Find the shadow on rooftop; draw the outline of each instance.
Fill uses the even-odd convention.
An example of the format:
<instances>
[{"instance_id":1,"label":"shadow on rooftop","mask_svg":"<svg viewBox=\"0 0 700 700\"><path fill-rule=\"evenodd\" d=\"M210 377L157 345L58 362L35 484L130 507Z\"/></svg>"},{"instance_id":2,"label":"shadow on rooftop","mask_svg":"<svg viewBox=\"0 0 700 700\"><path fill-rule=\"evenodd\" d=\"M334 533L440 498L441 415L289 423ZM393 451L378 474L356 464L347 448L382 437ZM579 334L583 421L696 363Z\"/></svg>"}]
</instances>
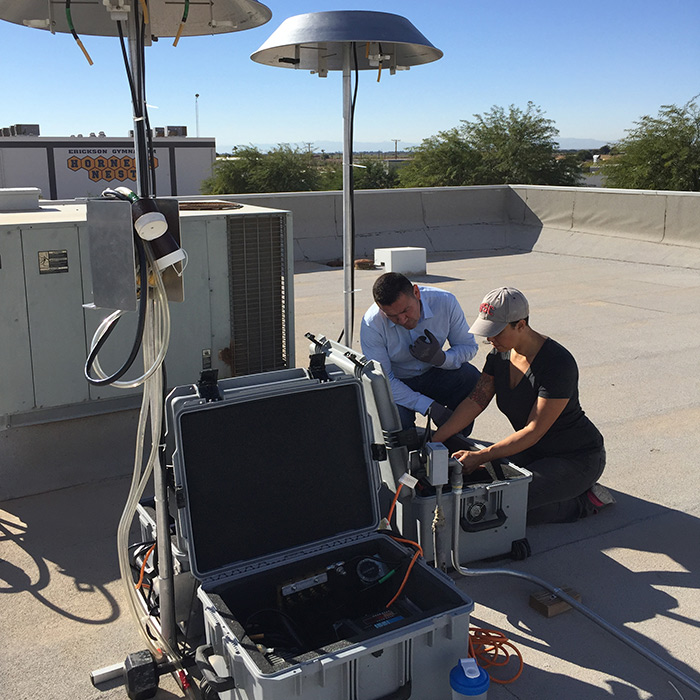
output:
<instances>
[{"instance_id":1,"label":"shadow on rooftop","mask_svg":"<svg viewBox=\"0 0 700 700\"><path fill-rule=\"evenodd\" d=\"M674 640L669 640L669 649L637 631L633 624L662 617L698 629L700 624L697 607L689 611L668 589L696 590L700 565L700 518L621 493L614 492L617 504L596 516L568 525L542 525L527 530L533 553L528 560L503 567L532 573L554 585L573 588L581 594L583 604L638 643L699 683L698 672L673 654ZM670 678L665 672L578 612L570 611L552 618L547 618L513 600L538 591L535 583L514 583L510 576L485 576L470 579L470 596L487 607L501 612L515 631L508 632L509 639L527 656L527 648L626 680L657 698L659 677ZM529 687L542 687L542 697L547 697L546 688L557 688L559 698L610 698L610 689L599 688L573 678L547 672L539 660L534 668L525 660ZM639 698L634 688L611 682L614 698ZM672 680L686 698L686 690L678 680ZM675 695L669 687L668 696Z\"/></svg>"},{"instance_id":2,"label":"shadow on rooftop","mask_svg":"<svg viewBox=\"0 0 700 700\"><path fill-rule=\"evenodd\" d=\"M459 260L480 259L521 255L528 253L530 249L508 248L500 248L496 249L462 250L434 252L427 251L428 265L432 262L442 262L452 260ZM336 271L342 267L342 259L330 260L326 263L308 260L296 260L294 264L294 274L299 274ZM420 281L434 283L442 282L459 281L461 278L426 275L424 276L411 276ZM383 271L383 266L377 266L374 270L379 276Z\"/></svg>"},{"instance_id":3,"label":"shadow on rooftop","mask_svg":"<svg viewBox=\"0 0 700 700\"><path fill-rule=\"evenodd\" d=\"M7 594L28 593L37 601L57 614L74 622L91 625L102 625L116 620L120 613L119 605L105 585L119 578L116 544L117 525L126 497L125 480L108 480L100 484L66 489L8 501L0 504L0 591L4 606L8 604Z\"/></svg>"}]
</instances>

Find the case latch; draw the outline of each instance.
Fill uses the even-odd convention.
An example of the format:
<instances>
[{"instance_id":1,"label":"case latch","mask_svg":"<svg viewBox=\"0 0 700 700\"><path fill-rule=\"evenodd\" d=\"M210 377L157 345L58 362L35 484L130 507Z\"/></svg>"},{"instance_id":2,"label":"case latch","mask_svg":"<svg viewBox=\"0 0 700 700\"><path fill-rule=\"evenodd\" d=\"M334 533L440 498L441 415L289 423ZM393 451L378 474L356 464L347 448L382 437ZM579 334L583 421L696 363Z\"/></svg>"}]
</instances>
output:
<instances>
[{"instance_id":1,"label":"case latch","mask_svg":"<svg viewBox=\"0 0 700 700\"><path fill-rule=\"evenodd\" d=\"M212 401L219 401L223 399L223 395L218 385L218 369L207 369L201 371L200 378L196 385L199 396L209 402Z\"/></svg>"},{"instance_id":2,"label":"case latch","mask_svg":"<svg viewBox=\"0 0 700 700\"><path fill-rule=\"evenodd\" d=\"M309 372L312 378L324 382L331 381L325 366L325 354L321 352L309 355Z\"/></svg>"}]
</instances>

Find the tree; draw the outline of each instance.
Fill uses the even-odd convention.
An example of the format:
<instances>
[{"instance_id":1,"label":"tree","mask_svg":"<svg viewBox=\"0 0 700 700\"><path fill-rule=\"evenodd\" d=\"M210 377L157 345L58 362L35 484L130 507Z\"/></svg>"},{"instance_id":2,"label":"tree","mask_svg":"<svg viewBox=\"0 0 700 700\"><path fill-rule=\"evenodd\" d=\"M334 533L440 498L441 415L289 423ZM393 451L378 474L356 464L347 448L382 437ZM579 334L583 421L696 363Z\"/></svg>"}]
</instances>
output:
<instances>
[{"instance_id":1,"label":"tree","mask_svg":"<svg viewBox=\"0 0 700 700\"><path fill-rule=\"evenodd\" d=\"M457 186L474 184L474 173L479 161L479 156L466 141L458 129L454 128L440 133L422 141L421 145L412 150L413 158L399 170L399 179L402 187L430 187Z\"/></svg>"},{"instance_id":2,"label":"tree","mask_svg":"<svg viewBox=\"0 0 700 700\"><path fill-rule=\"evenodd\" d=\"M201 191L205 194L239 194L261 192L309 191L319 189L320 175L310 151L302 151L297 147L292 147L287 144L281 144L264 154L256 147L252 146L236 148L233 157L216 160L212 176L203 181Z\"/></svg>"},{"instance_id":3,"label":"tree","mask_svg":"<svg viewBox=\"0 0 700 700\"><path fill-rule=\"evenodd\" d=\"M633 189L692 191L700 191L700 110L696 102L697 97L682 106L666 105L661 107L658 116L643 116L621 141L615 146L620 155L604 164L602 171L606 178L606 187Z\"/></svg>"},{"instance_id":4,"label":"tree","mask_svg":"<svg viewBox=\"0 0 700 700\"><path fill-rule=\"evenodd\" d=\"M343 174L342 163L339 161L332 160L326 155L319 168L320 172L320 178L319 189L327 191L332 190L343 190Z\"/></svg>"},{"instance_id":5,"label":"tree","mask_svg":"<svg viewBox=\"0 0 700 700\"><path fill-rule=\"evenodd\" d=\"M366 156L359 159L358 164L360 167L353 168L354 174L354 189L387 189L395 187L398 183L398 177L395 170L391 168L386 161L374 156Z\"/></svg>"},{"instance_id":6,"label":"tree","mask_svg":"<svg viewBox=\"0 0 700 700\"><path fill-rule=\"evenodd\" d=\"M512 105L507 110L496 106L483 115L475 115L475 121L462 120L460 126L425 140L414 152L414 160L399 173L403 186L442 186L496 184L577 185L581 174L581 167L574 156L558 156L556 138L558 132L552 121L546 118L540 108L529 102L525 111Z\"/></svg>"},{"instance_id":7,"label":"tree","mask_svg":"<svg viewBox=\"0 0 700 700\"><path fill-rule=\"evenodd\" d=\"M480 155L480 163L476 174L477 184L577 185L580 175L580 168L573 157L565 156L557 158L557 131L552 120L545 118L541 109L529 101L524 111L511 104L507 112L501 107L494 106L486 115L475 115L476 122L462 122L462 130L469 143Z\"/></svg>"},{"instance_id":8,"label":"tree","mask_svg":"<svg viewBox=\"0 0 700 700\"><path fill-rule=\"evenodd\" d=\"M255 171L261 167L259 161L265 156L255 146L234 148L233 155L219 158L214 163L212 176L204 180L201 185L202 194L239 194L255 192L252 183Z\"/></svg>"},{"instance_id":9,"label":"tree","mask_svg":"<svg viewBox=\"0 0 700 700\"><path fill-rule=\"evenodd\" d=\"M354 189L384 189L396 187L398 183L398 177L395 170L389 168L386 162L375 156L362 156L357 161L357 167L352 168ZM319 166L319 190L343 190L343 171L341 161L322 160Z\"/></svg>"},{"instance_id":10,"label":"tree","mask_svg":"<svg viewBox=\"0 0 700 700\"><path fill-rule=\"evenodd\" d=\"M272 192L311 191L319 189L319 170L314 162L311 150L301 150L297 147L292 147L287 144L281 144L269 151L262 162L263 166L257 178L258 184L257 192Z\"/></svg>"}]
</instances>

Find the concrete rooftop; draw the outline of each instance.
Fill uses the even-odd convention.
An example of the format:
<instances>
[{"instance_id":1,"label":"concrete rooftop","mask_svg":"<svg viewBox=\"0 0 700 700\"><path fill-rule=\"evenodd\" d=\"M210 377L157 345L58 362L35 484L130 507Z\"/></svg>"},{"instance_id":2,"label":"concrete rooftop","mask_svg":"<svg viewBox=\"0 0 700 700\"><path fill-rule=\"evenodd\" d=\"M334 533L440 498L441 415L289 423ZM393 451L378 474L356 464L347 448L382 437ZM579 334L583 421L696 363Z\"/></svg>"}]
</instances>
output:
<instances>
[{"instance_id":1,"label":"concrete rooftop","mask_svg":"<svg viewBox=\"0 0 700 700\"><path fill-rule=\"evenodd\" d=\"M601 480L617 498L617 504L577 524L541 526L527 530L533 554L523 562L502 561L488 566L518 569L580 592L584 604L684 673L700 682L700 430L700 299L700 250L688 248L687 267L547 253L502 250L429 255L428 276L415 281L440 286L457 294L471 323L483 294L496 286L513 285L524 291L531 302L531 326L567 345L579 362L582 406L604 434L609 462ZM98 690L91 685L89 671L123 660L127 654L145 647L127 610L116 558L116 531L129 480L119 477L0 503L0 617L4 636L0 654L5 699L108 700L127 697L122 687ZM504 631L524 656L523 674L511 685L490 685L489 700L637 699L674 700L699 696L574 610L548 620L529 607L528 600L537 587L523 580L501 576L460 578L457 583L475 602L472 624ZM337 339L343 326L343 270L300 261L295 274L297 365L305 365L307 331ZM504 435L509 428L494 404L476 423L473 437L491 441ZM379 271L356 271L357 323L370 301L370 288ZM171 677L165 677L157 699L182 697ZM488 348L483 345L475 362L480 367Z\"/></svg>"}]
</instances>

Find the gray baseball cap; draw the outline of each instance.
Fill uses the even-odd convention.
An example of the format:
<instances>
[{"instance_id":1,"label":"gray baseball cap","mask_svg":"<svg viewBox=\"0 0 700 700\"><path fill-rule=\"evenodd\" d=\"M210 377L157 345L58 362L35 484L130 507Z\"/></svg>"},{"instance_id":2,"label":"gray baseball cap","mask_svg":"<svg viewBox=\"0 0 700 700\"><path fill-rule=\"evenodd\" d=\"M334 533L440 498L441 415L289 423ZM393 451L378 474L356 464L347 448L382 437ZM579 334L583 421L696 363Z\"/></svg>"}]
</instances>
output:
<instances>
[{"instance_id":1,"label":"gray baseball cap","mask_svg":"<svg viewBox=\"0 0 700 700\"><path fill-rule=\"evenodd\" d=\"M492 290L485 296L479 308L479 314L476 321L472 325L470 329L471 333L479 336L492 337L501 332L508 323L529 317L529 304L524 295L517 289L509 287L503 287Z\"/></svg>"}]
</instances>

